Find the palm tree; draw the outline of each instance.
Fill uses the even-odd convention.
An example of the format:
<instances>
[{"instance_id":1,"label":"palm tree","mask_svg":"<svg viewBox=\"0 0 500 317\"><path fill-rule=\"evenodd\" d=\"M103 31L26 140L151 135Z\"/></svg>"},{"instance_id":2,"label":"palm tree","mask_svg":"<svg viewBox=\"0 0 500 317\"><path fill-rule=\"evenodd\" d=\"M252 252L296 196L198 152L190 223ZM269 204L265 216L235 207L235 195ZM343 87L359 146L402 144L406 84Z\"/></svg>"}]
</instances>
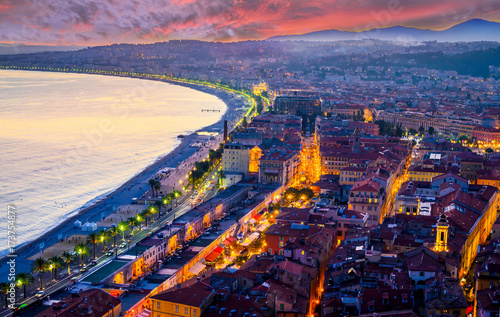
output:
<instances>
[{"instance_id":1,"label":"palm tree","mask_svg":"<svg viewBox=\"0 0 500 317\"><path fill-rule=\"evenodd\" d=\"M26 286L28 286L32 284L35 280L33 276L31 274L27 273L18 273L15 278L16 284L20 287L22 286L23 288L24 298L27 298Z\"/></svg>"},{"instance_id":2,"label":"palm tree","mask_svg":"<svg viewBox=\"0 0 500 317\"><path fill-rule=\"evenodd\" d=\"M42 277L43 273L47 271L48 267L48 262L42 257L38 257L32 262L31 267L31 273L33 274L37 274L39 275L40 285L40 289L43 289Z\"/></svg>"},{"instance_id":3,"label":"palm tree","mask_svg":"<svg viewBox=\"0 0 500 317\"><path fill-rule=\"evenodd\" d=\"M90 250L87 244L86 244L82 242L76 245L74 251L78 254L80 255L81 261L81 266L83 266L83 256L89 254Z\"/></svg>"},{"instance_id":4,"label":"palm tree","mask_svg":"<svg viewBox=\"0 0 500 317\"><path fill-rule=\"evenodd\" d=\"M155 211L151 211L151 213L153 216L153 221L155 221L154 216L155 213L158 213L159 217L161 214L162 201L161 200L157 200L157 202L156 200L154 204L155 206L151 209L156 209Z\"/></svg>"},{"instance_id":5,"label":"palm tree","mask_svg":"<svg viewBox=\"0 0 500 317\"><path fill-rule=\"evenodd\" d=\"M87 236L87 244L91 244L93 247L93 257L95 260L96 256L96 244L99 243L99 237L97 233L93 232Z\"/></svg>"},{"instance_id":6,"label":"palm tree","mask_svg":"<svg viewBox=\"0 0 500 317\"><path fill-rule=\"evenodd\" d=\"M118 226L118 230L122 233L122 238L124 241L124 234L127 229L128 231L130 220L132 219L133 221L133 218L128 218L127 221L121 221ZM133 226L132 228L132 235L133 233ZM116 243L115 244L116 246Z\"/></svg>"},{"instance_id":7,"label":"palm tree","mask_svg":"<svg viewBox=\"0 0 500 317\"><path fill-rule=\"evenodd\" d=\"M70 263L75 259L75 255L68 252L64 252L61 257L64 263L67 264L68 272L68 274L71 274L70 267Z\"/></svg>"},{"instance_id":8,"label":"palm tree","mask_svg":"<svg viewBox=\"0 0 500 317\"><path fill-rule=\"evenodd\" d=\"M54 280L57 281L57 268L61 267L62 263L63 260L60 257L56 256L55 256L48 259L49 263L49 267L51 271L54 270Z\"/></svg>"},{"instance_id":9,"label":"palm tree","mask_svg":"<svg viewBox=\"0 0 500 317\"><path fill-rule=\"evenodd\" d=\"M142 228L142 222L143 218L139 215L133 218L133 226L135 226L140 231Z\"/></svg>"},{"instance_id":10,"label":"palm tree","mask_svg":"<svg viewBox=\"0 0 500 317\"><path fill-rule=\"evenodd\" d=\"M116 228L118 227L113 226L112 227L108 229L108 233L109 237L112 237L113 239L113 246L116 246L116 237L119 232L120 231Z\"/></svg>"},{"instance_id":11,"label":"palm tree","mask_svg":"<svg viewBox=\"0 0 500 317\"><path fill-rule=\"evenodd\" d=\"M161 189L161 182L155 179L150 179L148 182L149 186L151 187L152 193L153 196L157 196L158 191Z\"/></svg>"},{"instance_id":12,"label":"palm tree","mask_svg":"<svg viewBox=\"0 0 500 317\"><path fill-rule=\"evenodd\" d=\"M157 205L158 202L159 204L159 206L151 206L153 207L149 208L149 214L151 214L153 218L153 223L155 220L154 214L159 213L159 208L161 208L161 200L160 202L159 200L155 202L155 205Z\"/></svg>"},{"instance_id":13,"label":"palm tree","mask_svg":"<svg viewBox=\"0 0 500 317\"><path fill-rule=\"evenodd\" d=\"M222 182L225 178L226 180L226 175L225 171L221 170L219 171L218 172L219 182L219 186L223 185L222 184Z\"/></svg>"},{"instance_id":14,"label":"palm tree","mask_svg":"<svg viewBox=\"0 0 500 317\"><path fill-rule=\"evenodd\" d=\"M134 235L134 227L136 227L138 222L137 221L136 217L130 217L128 218L127 219L127 223L131 231L131 235Z\"/></svg>"},{"instance_id":15,"label":"palm tree","mask_svg":"<svg viewBox=\"0 0 500 317\"><path fill-rule=\"evenodd\" d=\"M148 217L150 213L150 210L149 209L145 209L140 213L140 217L138 219L139 221L143 221L144 219L145 223L146 228L148 225ZM139 220L140 219L142 220Z\"/></svg>"},{"instance_id":16,"label":"palm tree","mask_svg":"<svg viewBox=\"0 0 500 317\"><path fill-rule=\"evenodd\" d=\"M100 242L103 244L103 251L106 252L106 241L110 239L109 232L107 230L103 229L101 230L100 230L98 234Z\"/></svg>"},{"instance_id":17,"label":"palm tree","mask_svg":"<svg viewBox=\"0 0 500 317\"><path fill-rule=\"evenodd\" d=\"M8 305L8 300L7 302L8 296L6 295L8 295L10 288L10 283L5 282L1 282L3 283L0 283L0 291L5 299L5 307L9 306Z\"/></svg>"},{"instance_id":18,"label":"palm tree","mask_svg":"<svg viewBox=\"0 0 500 317\"><path fill-rule=\"evenodd\" d=\"M156 196L159 196L159 194L161 187L161 182L157 180L155 180L154 188L156 192Z\"/></svg>"},{"instance_id":19,"label":"palm tree","mask_svg":"<svg viewBox=\"0 0 500 317\"><path fill-rule=\"evenodd\" d=\"M195 188L195 184L196 180L197 180L195 172L194 174L193 171L190 171L189 176L189 178L192 183L192 190L196 189Z\"/></svg>"},{"instance_id":20,"label":"palm tree","mask_svg":"<svg viewBox=\"0 0 500 317\"><path fill-rule=\"evenodd\" d=\"M166 197L162 199L162 204L165 205L165 214L167 213L167 209L166 205L168 204L172 204L172 201L168 198Z\"/></svg>"},{"instance_id":21,"label":"palm tree","mask_svg":"<svg viewBox=\"0 0 500 317\"><path fill-rule=\"evenodd\" d=\"M169 199L171 207L172 207L173 203L173 200L177 198L176 197L175 192L178 192L174 190L174 192L168 194L167 197Z\"/></svg>"},{"instance_id":22,"label":"palm tree","mask_svg":"<svg viewBox=\"0 0 500 317\"><path fill-rule=\"evenodd\" d=\"M177 199L182 196L182 192L178 191L179 190L174 190L172 194L173 194L173 198L175 198L176 202L176 206L177 204Z\"/></svg>"}]
</instances>

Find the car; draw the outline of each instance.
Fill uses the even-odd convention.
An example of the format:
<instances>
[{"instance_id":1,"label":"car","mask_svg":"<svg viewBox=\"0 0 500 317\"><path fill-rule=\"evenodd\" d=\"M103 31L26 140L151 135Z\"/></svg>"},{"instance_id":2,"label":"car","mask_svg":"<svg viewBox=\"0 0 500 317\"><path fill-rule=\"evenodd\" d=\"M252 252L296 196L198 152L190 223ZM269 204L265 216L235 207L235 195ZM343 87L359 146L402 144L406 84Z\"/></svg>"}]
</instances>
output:
<instances>
[{"instance_id":1,"label":"car","mask_svg":"<svg viewBox=\"0 0 500 317\"><path fill-rule=\"evenodd\" d=\"M94 260L89 264L92 266L93 266L97 265L97 261L95 260Z\"/></svg>"},{"instance_id":2,"label":"car","mask_svg":"<svg viewBox=\"0 0 500 317\"><path fill-rule=\"evenodd\" d=\"M198 193L198 191L195 191L194 194L197 195Z\"/></svg>"},{"instance_id":3,"label":"car","mask_svg":"<svg viewBox=\"0 0 500 317\"><path fill-rule=\"evenodd\" d=\"M161 239L162 238L164 238L164 234L163 233L159 233L158 235L157 233L157 237Z\"/></svg>"},{"instance_id":4,"label":"car","mask_svg":"<svg viewBox=\"0 0 500 317\"><path fill-rule=\"evenodd\" d=\"M153 235L153 231L151 231L147 233L147 236L149 236Z\"/></svg>"},{"instance_id":5,"label":"car","mask_svg":"<svg viewBox=\"0 0 500 317\"><path fill-rule=\"evenodd\" d=\"M88 272L87 271L87 267L84 267L80 269L80 273Z\"/></svg>"},{"instance_id":6,"label":"car","mask_svg":"<svg viewBox=\"0 0 500 317\"><path fill-rule=\"evenodd\" d=\"M41 290L36 293L36 297L40 298L44 296L45 294L46 293L42 290Z\"/></svg>"},{"instance_id":7,"label":"car","mask_svg":"<svg viewBox=\"0 0 500 317\"><path fill-rule=\"evenodd\" d=\"M106 256L112 256L113 255L113 251L108 251L106 254Z\"/></svg>"},{"instance_id":8,"label":"car","mask_svg":"<svg viewBox=\"0 0 500 317\"><path fill-rule=\"evenodd\" d=\"M200 202L201 202L201 198L198 198L197 201Z\"/></svg>"},{"instance_id":9,"label":"car","mask_svg":"<svg viewBox=\"0 0 500 317\"><path fill-rule=\"evenodd\" d=\"M76 251L70 251L69 254L73 256L76 255Z\"/></svg>"},{"instance_id":10,"label":"car","mask_svg":"<svg viewBox=\"0 0 500 317\"><path fill-rule=\"evenodd\" d=\"M120 248L126 248L127 244L128 243L123 242L120 246Z\"/></svg>"}]
</instances>

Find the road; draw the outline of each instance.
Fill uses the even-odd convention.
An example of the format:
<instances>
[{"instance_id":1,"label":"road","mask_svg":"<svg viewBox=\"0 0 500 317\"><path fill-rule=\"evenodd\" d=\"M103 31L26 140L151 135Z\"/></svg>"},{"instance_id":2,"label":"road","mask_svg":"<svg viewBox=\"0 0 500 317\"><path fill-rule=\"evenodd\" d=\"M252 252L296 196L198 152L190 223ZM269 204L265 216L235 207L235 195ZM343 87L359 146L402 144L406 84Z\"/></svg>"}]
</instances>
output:
<instances>
[{"instance_id":1,"label":"road","mask_svg":"<svg viewBox=\"0 0 500 317\"><path fill-rule=\"evenodd\" d=\"M146 227L142 227L142 230L135 232L133 236L125 237L129 240L127 248L123 248L116 247L115 250L119 250L117 256L122 254L142 240L147 237L151 231L153 235L158 231L165 228L167 223L172 223L173 220L179 218L191 209L191 196L194 191L186 191L186 195L179 200L177 205L169 212L156 219L154 223L150 224ZM59 290L69 286L72 281L78 281L85 278L112 260L113 257L102 255L96 259L97 263L95 266L86 266L90 269L82 274L77 268L69 275L55 283L45 288L45 293L44 297L49 296ZM202 192L201 187L213 179L215 184L218 184L217 174L218 166L207 175L205 180L198 190L200 196ZM35 303L40 299L34 295L16 303L20 307L24 307ZM208 200L217 194L219 186L215 185L205 192L204 201ZM4 309L0 312L0 316L8 316L12 311L8 309ZM124 241L117 241L117 246Z\"/></svg>"}]
</instances>

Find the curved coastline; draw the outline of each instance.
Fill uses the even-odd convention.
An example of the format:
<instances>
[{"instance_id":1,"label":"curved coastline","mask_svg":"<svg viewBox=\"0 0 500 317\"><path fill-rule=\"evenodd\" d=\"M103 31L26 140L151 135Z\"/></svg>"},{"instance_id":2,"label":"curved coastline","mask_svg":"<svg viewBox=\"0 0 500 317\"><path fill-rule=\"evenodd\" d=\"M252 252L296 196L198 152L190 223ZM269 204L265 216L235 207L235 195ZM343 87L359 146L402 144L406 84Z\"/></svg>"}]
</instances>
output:
<instances>
[{"instance_id":1,"label":"curved coastline","mask_svg":"<svg viewBox=\"0 0 500 317\"><path fill-rule=\"evenodd\" d=\"M220 99L226 105L226 109L217 122L199 129L184 137L174 149L157 159L121 185L114 189L110 189L107 193L92 199L79 208L69 213L67 218L46 231L38 238L28 241L16 247L15 252L18 256L23 253L26 253L26 258L30 256L32 252L36 252L36 246L43 243L45 248L56 243L60 234L64 235L71 231L73 223L78 219L83 222L90 220L94 217L100 218L100 213L105 205L107 210L106 215L113 213L112 208L123 204L117 201L113 202L113 197L119 193L124 191L132 185L148 179L160 169L166 165L171 165L176 161L184 161L193 154L189 154L190 146L196 138L198 131L217 128L222 130L223 126L223 122L227 119L229 114L233 113L237 106L232 99L236 92L232 92L215 87L210 87L197 84L178 81L160 77L136 76L125 76L122 74L111 74L90 72L61 71L34 69L27 69L8 67L9 70L39 71L63 73L79 73L84 74L132 78L139 79L154 80L193 89L205 93L213 95ZM4 266L8 256L5 254L0 257L0 268Z\"/></svg>"}]
</instances>

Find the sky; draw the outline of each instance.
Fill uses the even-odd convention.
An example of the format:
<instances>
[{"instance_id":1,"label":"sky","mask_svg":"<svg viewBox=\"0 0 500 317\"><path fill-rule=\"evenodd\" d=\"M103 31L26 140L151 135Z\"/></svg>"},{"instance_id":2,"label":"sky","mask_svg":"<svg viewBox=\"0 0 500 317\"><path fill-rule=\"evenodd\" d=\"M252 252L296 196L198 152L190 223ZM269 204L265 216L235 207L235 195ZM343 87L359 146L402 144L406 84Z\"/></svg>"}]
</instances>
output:
<instances>
[{"instance_id":1,"label":"sky","mask_svg":"<svg viewBox=\"0 0 500 317\"><path fill-rule=\"evenodd\" d=\"M214 41L233 41L265 39L275 35L301 34L316 31L332 29L358 31L399 25L437 30L444 29L473 18L480 18L491 21L500 21L500 0L333 0L329 1L311 0L46 0L0 0L0 43L13 43L55 45L99 45L117 43L149 43L174 39L194 39Z\"/></svg>"}]
</instances>

